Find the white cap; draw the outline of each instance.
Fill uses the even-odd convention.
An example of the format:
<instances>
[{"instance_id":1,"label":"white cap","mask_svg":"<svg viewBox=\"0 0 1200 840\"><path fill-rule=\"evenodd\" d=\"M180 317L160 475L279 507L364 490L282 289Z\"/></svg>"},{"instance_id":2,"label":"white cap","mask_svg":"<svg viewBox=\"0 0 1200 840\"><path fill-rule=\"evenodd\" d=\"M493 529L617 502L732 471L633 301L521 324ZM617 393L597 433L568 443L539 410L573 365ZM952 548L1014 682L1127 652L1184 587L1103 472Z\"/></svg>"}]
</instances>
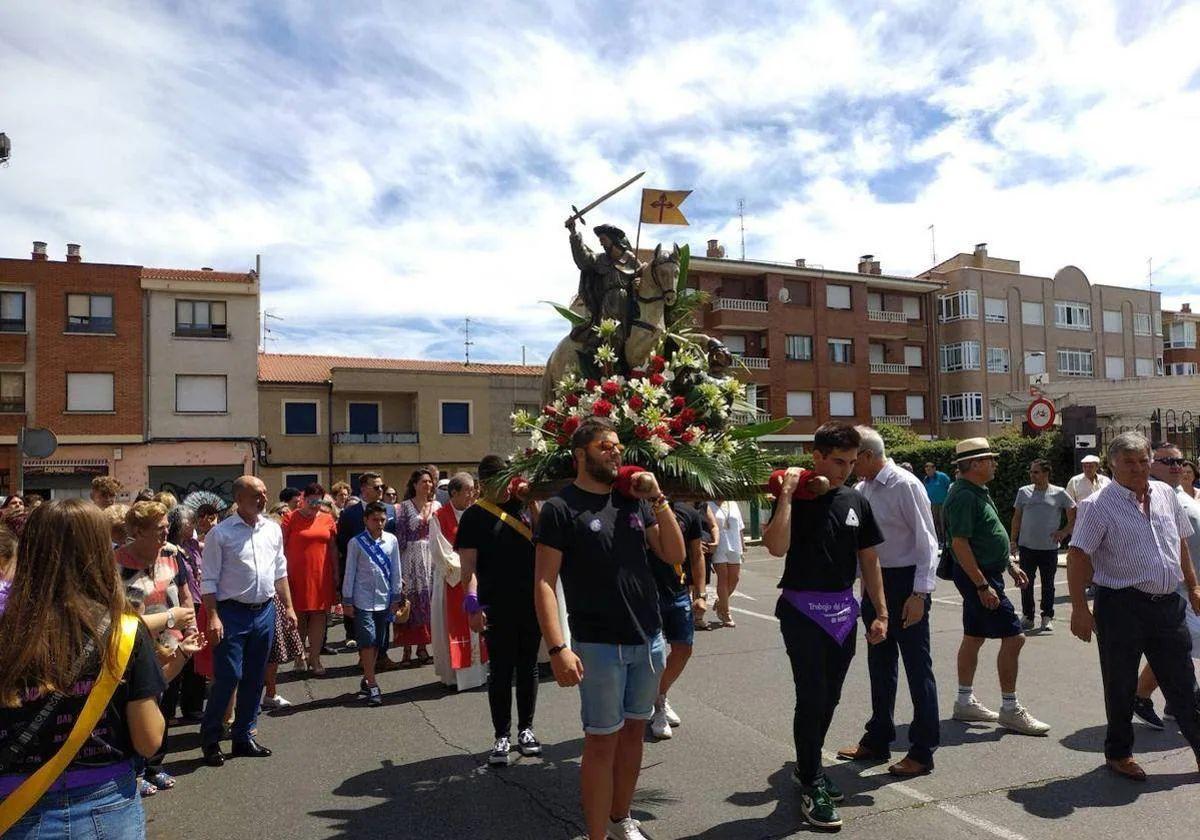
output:
<instances>
[{"instance_id":1,"label":"white cap","mask_svg":"<svg viewBox=\"0 0 1200 840\"><path fill-rule=\"evenodd\" d=\"M1081 459L1081 463L1085 464L1089 463L1096 464L1100 464L1100 459L1097 455L1091 454L1085 456Z\"/></svg>"}]
</instances>

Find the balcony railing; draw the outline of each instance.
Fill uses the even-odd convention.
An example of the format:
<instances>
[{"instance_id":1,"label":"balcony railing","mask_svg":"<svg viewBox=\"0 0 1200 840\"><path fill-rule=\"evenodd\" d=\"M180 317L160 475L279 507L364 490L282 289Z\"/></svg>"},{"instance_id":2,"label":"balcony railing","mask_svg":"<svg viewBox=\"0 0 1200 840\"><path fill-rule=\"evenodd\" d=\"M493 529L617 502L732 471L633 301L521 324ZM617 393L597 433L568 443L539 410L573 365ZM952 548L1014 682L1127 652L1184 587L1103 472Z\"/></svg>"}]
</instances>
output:
<instances>
[{"instance_id":1,"label":"balcony railing","mask_svg":"<svg viewBox=\"0 0 1200 840\"><path fill-rule=\"evenodd\" d=\"M909 372L909 368L906 364L896 363L870 362L870 372L876 374L896 374L907 375Z\"/></svg>"},{"instance_id":2,"label":"balcony railing","mask_svg":"<svg viewBox=\"0 0 1200 840\"><path fill-rule=\"evenodd\" d=\"M899 426L911 426L912 418L907 415L873 415L872 420L873 424L887 424Z\"/></svg>"},{"instance_id":3,"label":"balcony railing","mask_svg":"<svg viewBox=\"0 0 1200 840\"><path fill-rule=\"evenodd\" d=\"M420 435L416 432L385 432L369 434L345 432L338 432L333 434L333 443L339 444L392 445L400 444L405 445L418 444Z\"/></svg>"},{"instance_id":4,"label":"balcony railing","mask_svg":"<svg viewBox=\"0 0 1200 840\"><path fill-rule=\"evenodd\" d=\"M715 298L712 303L712 311L768 312L768 302L764 300L741 299L731 298Z\"/></svg>"},{"instance_id":5,"label":"balcony railing","mask_svg":"<svg viewBox=\"0 0 1200 840\"><path fill-rule=\"evenodd\" d=\"M905 312L900 312L880 310L868 310L868 319L872 321L894 323L907 323L908 317Z\"/></svg>"},{"instance_id":6,"label":"balcony railing","mask_svg":"<svg viewBox=\"0 0 1200 840\"><path fill-rule=\"evenodd\" d=\"M770 418L768 413L764 411L749 412L741 411L733 411L730 416L731 422L737 426L741 426L752 425L766 421Z\"/></svg>"},{"instance_id":7,"label":"balcony railing","mask_svg":"<svg viewBox=\"0 0 1200 840\"><path fill-rule=\"evenodd\" d=\"M750 369L769 369L769 359L766 357L759 357L735 355L735 360Z\"/></svg>"}]
</instances>

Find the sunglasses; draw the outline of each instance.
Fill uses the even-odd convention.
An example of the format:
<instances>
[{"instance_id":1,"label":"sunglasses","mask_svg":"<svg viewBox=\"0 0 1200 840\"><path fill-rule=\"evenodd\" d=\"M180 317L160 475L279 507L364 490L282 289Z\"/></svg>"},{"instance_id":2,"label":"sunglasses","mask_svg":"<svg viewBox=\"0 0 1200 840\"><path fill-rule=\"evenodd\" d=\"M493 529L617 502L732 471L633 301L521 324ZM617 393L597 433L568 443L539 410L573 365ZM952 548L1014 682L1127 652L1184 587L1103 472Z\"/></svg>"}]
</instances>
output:
<instances>
[{"instance_id":1,"label":"sunglasses","mask_svg":"<svg viewBox=\"0 0 1200 840\"><path fill-rule=\"evenodd\" d=\"M626 448L623 444L605 440L589 444L605 453L615 452L618 454L622 454Z\"/></svg>"},{"instance_id":2,"label":"sunglasses","mask_svg":"<svg viewBox=\"0 0 1200 840\"><path fill-rule=\"evenodd\" d=\"M1167 457L1165 458L1156 458L1154 462L1163 464L1169 467L1173 467L1182 466L1185 462L1185 458Z\"/></svg>"}]
</instances>

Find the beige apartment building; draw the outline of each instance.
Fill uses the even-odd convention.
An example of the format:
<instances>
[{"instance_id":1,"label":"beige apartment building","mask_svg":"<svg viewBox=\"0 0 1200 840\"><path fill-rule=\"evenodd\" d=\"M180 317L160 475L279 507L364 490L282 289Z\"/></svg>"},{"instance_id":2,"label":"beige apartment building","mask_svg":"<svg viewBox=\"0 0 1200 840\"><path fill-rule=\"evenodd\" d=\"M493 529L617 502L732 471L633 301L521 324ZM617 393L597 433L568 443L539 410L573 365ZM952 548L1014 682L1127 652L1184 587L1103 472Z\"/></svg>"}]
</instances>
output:
<instances>
[{"instance_id":1,"label":"beige apartment building","mask_svg":"<svg viewBox=\"0 0 1200 840\"><path fill-rule=\"evenodd\" d=\"M1022 274L1019 261L992 257L982 243L971 254L960 253L936 266L924 275L946 285L937 295L938 388L943 436L957 438L993 433L1003 426L1021 423L1030 400L1029 389L1032 382L1050 392L1068 393L1072 384L1094 380L1119 382L1163 376L1163 328L1158 291L1093 284L1079 268L1066 265L1051 278Z\"/></svg>"},{"instance_id":2,"label":"beige apartment building","mask_svg":"<svg viewBox=\"0 0 1200 840\"><path fill-rule=\"evenodd\" d=\"M1197 343L1197 333L1200 328L1200 313L1193 313L1190 303L1183 303L1179 312L1163 312L1164 372L1169 376L1193 376L1200 375L1200 350Z\"/></svg>"},{"instance_id":3,"label":"beige apartment building","mask_svg":"<svg viewBox=\"0 0 1200 840\"><path fill-rule=\"evenodd\" d=\"M436 463L445 477L458 469L474 471L480 459L488 453L511 454L521 443L511 431L510 415L517 409L538 410L542 370L541 366L281 354L258 355L258 420L265 447L258 471L273 495L285 486L300 487L315 480L327 486L343 479L357 489L357 477L367 470L382 472L387 482L401 490L415 466Z\"/></svg>"}]
</instances>

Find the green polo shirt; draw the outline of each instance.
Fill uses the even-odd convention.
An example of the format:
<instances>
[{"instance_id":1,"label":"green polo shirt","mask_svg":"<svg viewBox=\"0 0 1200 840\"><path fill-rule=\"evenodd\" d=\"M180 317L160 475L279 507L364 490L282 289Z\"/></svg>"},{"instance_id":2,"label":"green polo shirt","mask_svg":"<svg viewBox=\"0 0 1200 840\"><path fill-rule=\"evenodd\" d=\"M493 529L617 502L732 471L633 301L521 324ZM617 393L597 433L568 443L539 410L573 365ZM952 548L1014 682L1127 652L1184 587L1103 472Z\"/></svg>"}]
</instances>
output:
<instances>
[{"instance_id":1,"label":"green polo shirt","mask_svg":"<svg viewBox=\"0 0 1200 840\"><path fill-rule=\"evenodd\" d=\"M1002 571L1008 565L1010 548L1009 535L998 514L996 506L987 489L964 479L959 479L951 485L943 506L945 527L950 538L958 537L967 538L980 569L987 571Z\"/></svg>"}]
</instances>

